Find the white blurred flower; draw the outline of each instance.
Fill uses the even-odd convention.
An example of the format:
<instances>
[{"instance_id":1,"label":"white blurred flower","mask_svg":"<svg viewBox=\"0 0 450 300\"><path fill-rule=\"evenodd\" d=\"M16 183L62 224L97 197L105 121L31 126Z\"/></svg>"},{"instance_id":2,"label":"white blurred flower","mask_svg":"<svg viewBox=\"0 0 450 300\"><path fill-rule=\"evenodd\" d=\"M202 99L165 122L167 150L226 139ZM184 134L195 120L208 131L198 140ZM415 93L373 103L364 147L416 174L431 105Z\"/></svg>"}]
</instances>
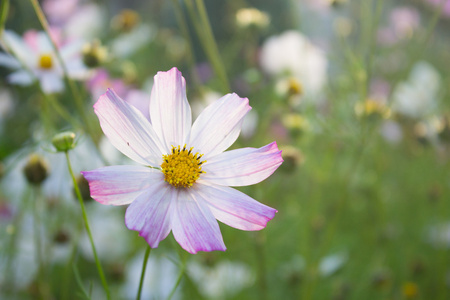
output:
<instances>
[{"instance_id":1,"label":"white blurred flower","mask_svg":"<svg viewBox=\"0 0 450 300\"><path fill-rule=\"evenodd\" d=\"M283 33L277 36L273 36L266 40L261 49L260 58L260 63L263 70L267 73L273 76L288 75L296 78L300 83L304 91L304 95L308 98L315 97L320 94L326 82L327 63L327 59L324 52L309 41L310 40L299 32L291 30Z\"/></svg>"},{"instance_id":2,"label":"white blurred flower","mask_svg":"<svg viewBox=\"0 0 450 300\"><path fill-rule=\"evenodd\" d=\"M147 264L141 297L143 299L167 299L176 282L179 271L175 264L170 259L165 256L157 256L152 253L149 257ZM144 256L143 251L126 264L125 277L125 282L121 290L122 295L126 299L135 299L137 292L142 269L142 264ZM181 299L180 289L179 286L171 299Z\"/></svg>"},{"instance_id":3,"label":"white blurred flower","mask_svg":"<svg viewBox=\"0 0 450 300\"><path fill-rule=\"evenodd\" d=\"M80 3L80 0L46 0L43 5L43 9L52 27L60 28L67 36L85 39L86 40L97 38L101 34L106 22L106 17L104 12L99 5L92 3Z\"/></svg>"},{"instance_id":4,"label":"white blurred flower","mask_svg":"<svg viewBox=\"0 0 450 300\"><path fill-rule=\"evenodd\" d=\"M38 32L33 30L27 31L24 35L23 39L15 33L9 30L5 30L3 37L3 47L12 52L15 57L0 52L0 65L7 67L15 71L6 78L10 83L24 86L31 85L35 80L39 81L43 92L48 93L60 92L64 89L63 74L63 69L54 53L51 42L45 32ZM55 34L60 54L67 68L68 76L75 79L84 79L88 74L80 56L82 44L82 41L73 41L66 43L62 43L58 40L58 36Z\"/></svg>"},{"instance_id":5,"label":"white blurred flower","mask_svg":"<svg viewBox=\"0 0 450 300\"><path fill-rule=\"evenodd\" d=\"M329 255L321 259L319 266L319 271L322 276L326 277L331 275L338 271L347 261L349 256L345 253L338 253L336 254Z\"/></svg>"},{"instance_id":6,"label":"white blurred flower","mask_svg":"<svg viewBox=\"0 0 450 300\"><path fill-rule=\"evenodd\" d=\"M318 267L319 274L324 277L327 277L332 275L340 269L348 260L348 255L344 252L340 252L323 257L320 261ZM280 267L280 271L286 276L292 276L292 274L300 274L304 271L307 266L305 259L300 255L294 255L291 259Z\"/></svg>"},{"instance_id":7,"label":"white blurred flower","mask_svg":"<svg viewBox=\"0 0 450 300\"><path fill-rule=\"evenodd\" d=\"M132 29L130 32L123 33L112 41L110 48L114 55L120 58L126 58L130 56L138 50L144 46L149 43L155 38L156 34L156 30L151 25L142 24Z\"/></svg>"},{"instance_id":8,"label":"white blurred flower","mask_svg":"<svg viewBox=\"0 0 450 300\"><path fill-rule=\"evenodd\" d=\"M447 223L443 223L431 226L428 228L426 236L426 240L435 247L437 248L450 249L450 222L445 222Z\"/></svg>"},{"instance_id":9,"label":"white blurred flower","mask_svg":"<svg viewBox=\"0 0 450 300\"><path fill-rule=\"evenodd\" d=\"M80 6L75 13L73 13L67 21L63 29L66 35L69 36L81 38L87 40L98 38L104 31L106 20L105 12L102 10L101 6L91 3Z\"/></svg>"},{"instance_id":10,"label":"white blurred flower","mask_svg":"<svg viewBox=\"0 0 450 300\"><path fill-rule=\"evenodd\" d=\"M190 261L187 266L187 270L192 280L196 283L201 294L208 299L225 299L234 296L244 289L252 285L255 281L255 275L250 268L250 267L243 263L227 261L222 261L211 267L194 261Z\"/></svg>"},{"instance_id":11,"label":"white blurred flower","mask_svg":"<svg viewBox=\"0 0 450 300\"><path fill-rule=\"evenodd\" d=\"M399 113L412 118L422 118L430 114L436 109L437 105L441 81L439 73L429 63L421 61L415 64L409 76L408 80L400 83L395 89L393 93L393 110Z\"/></svg>"}]
</instances>

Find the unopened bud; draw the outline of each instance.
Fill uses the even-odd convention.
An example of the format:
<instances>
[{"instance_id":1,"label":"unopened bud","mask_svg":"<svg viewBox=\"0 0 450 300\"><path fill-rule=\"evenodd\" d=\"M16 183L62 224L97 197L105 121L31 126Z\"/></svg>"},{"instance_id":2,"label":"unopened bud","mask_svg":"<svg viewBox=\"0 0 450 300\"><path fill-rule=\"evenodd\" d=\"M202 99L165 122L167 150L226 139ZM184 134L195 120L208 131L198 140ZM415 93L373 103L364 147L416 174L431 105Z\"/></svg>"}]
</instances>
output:
<instances>
[{"instance_id":1,"label":"unopened bud","mask_svg":"<svg viewBox=\"0 0 450 300\"><path fill-rule=\"evenodd\" d=\"M26 165L25 166L23 170L25 176L28 182L33 185L40 185L47 177L49 173L49 170L48 165L44 159L45 158L43 158L37 154L31 154Z\"/></svg>"},{"instance_id":2,"label":"unopened bud","mask_svg":"<svg viewBox=\"0 0 450 300\"><path fill-rule=\"evenodd\" d=\"M301 151L298 149L292 146L287 145L289 146L283 146L279 148L282 150L282 157L284 161L280 169L286 172L286 173L290 173L296 170L296 168L304 162L304 157Z\"/></svg>"},{"instance_id":3,"label":"unopened bud","mask_svg":"<svg viewBox=\"0 0 450 300\"><path fill-rule=\"evenodd\" d=\"M53 137L52 142L53 146L58 150L56 151L63 152L68 151L74 148L75 146L75 137L76 137L75 133L68 131L67 132L63 132L58 134Z\"/></svg>"},{"instance_id":4,"label":"unopened bud","mask_svg":"<svg viewBox=\"0 0 450 300\"><path fill-rule=\"evenodd\" d=\"M140 22L140 18L139 14L135 11L130 9L126 9L122 11L112 19L111 25L114 29L119 31L128 32L130 31L137 26Z\"/></svg>"},{"instance_id":5,"label":"unopened bud","mask_svg":"<svg viewBox=\"0 0 450 300\"><path fill-rule=\"evenodd\" d=\"M106 60L108 55L108 52L106 48L102 46L100 41L99 40L95 40L92 42L84 45L82 50L83 58L83 62L86 66L90 68L94 68L99 66L103 64Z\"/></svg>"}]
</instances>

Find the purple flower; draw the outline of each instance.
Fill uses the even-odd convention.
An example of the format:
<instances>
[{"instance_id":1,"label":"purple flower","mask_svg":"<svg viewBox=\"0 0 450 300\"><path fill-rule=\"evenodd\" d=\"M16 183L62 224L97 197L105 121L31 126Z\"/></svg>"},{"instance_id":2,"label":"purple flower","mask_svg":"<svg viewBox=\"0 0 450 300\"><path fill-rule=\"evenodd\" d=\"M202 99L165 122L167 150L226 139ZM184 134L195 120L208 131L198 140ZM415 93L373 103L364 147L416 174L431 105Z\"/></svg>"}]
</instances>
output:
<instances>
[{"instance_id":1,"label":"purple flower","mask_svg":"<svg viewBox=\"0 0 450 300\"><path fill-rule=\"evenodd\" d=\"M171 231L179 244L187 251L194 254L200 251L226 250L217 220L240 230L260 230L272 219L277 211L230 187L251 185L266 179L282 164L281 152L275 142L260 148L244 148L224 152L238 137L244 117L251 108L247 98L241 98L235 94L228 94L206 107L191 127L191 110L186 97L185 81L178 69L174 68L167 72L159 72L155 77L149 105L149 118L136 108L121 99L111 89L102 95L94 107L104 133L118 150L141 165L105 167L82 173L89 182L92 197L100 203L110 205L129 205L125 215L125 224L129 229L138 231L153 249L158 247L160 241L166 238Z\"/></svg>"}]
</instances>

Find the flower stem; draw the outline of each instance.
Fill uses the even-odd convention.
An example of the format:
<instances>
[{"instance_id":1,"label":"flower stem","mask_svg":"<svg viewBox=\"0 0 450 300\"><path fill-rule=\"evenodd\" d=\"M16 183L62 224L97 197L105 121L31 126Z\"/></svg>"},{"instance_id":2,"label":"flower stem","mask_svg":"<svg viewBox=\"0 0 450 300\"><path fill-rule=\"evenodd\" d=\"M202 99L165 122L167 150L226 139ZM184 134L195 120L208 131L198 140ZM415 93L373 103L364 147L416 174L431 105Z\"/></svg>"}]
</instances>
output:
<instances>
[{"instance_id":1,"label":"flower stem","mask_svg":"<svg viewBox=\"0 0 450 300\"><path fill-rule=\"evenodd\" d=\"M151 247L149 246L148 245L145 253L144 258L141 275L139 284L138 293L136 299L139 300L141 299L141 295L145 273L148 260L151 251Z\"/></svg>"},{"instance_id":2,"label":"flower stem","mask_svg":"<svg viewBox=\"0 0 450 300\"><path fill-rule=\"evenodd\" d=\"M168 300L172 299L172 298L176 291L180 283L185 271L186 265L186 259L183 259L180 271L179 272L177 279L174 286L171 291L167 299Z\"/></svg>"},{"instance_id":3,"label":"flower stem","mask_svg":"<svg viewBox=\"0 0 450 300\"><path fill-rule=\"evenodd\" d=\"M182 8L178 0L172 0L175 10L175 14L178 25L181 32L188 46L187 49L187 60L190 65L191 69L191 74L197 89L200 84L200 80L198 76L197 72L195 68L196 61L194 53L193 43L191 38L189 34L187 22L184 16Z\"/></svg>"},{"instance_id":4,"label":"flower stem","mask_svg":"<svg viewBox=\"0 0 450 300\"><path fill-rule=\"evenodd\" d=\"M98 272L104 289L106 293L107 299L111 299L110 294L109 288L104 275L97 253L93 239L88 220L86 211L79 187L76 181L71 165L69 156L68 151L65 151L66 158L69 171L70 175L72 179L75 191L81 207L84 222L92 248Z\"/></svg>"},{"instance_id":5,"label":"flower stem","mask_svg":"<svg viewBox=\"0 0 450 300\"><path fill-rule=\"evenodd\" d=\"M228 80L224 66L222 62L214 36L211 27L207 13L204 5L203 0L196 0L196 5L194 5L193 0L185 0L186 6L191 19L203 48L212 66L212 67L222 83L222 87L224 90L224 92L229 92L230 88Z\"/></svg>"},{"instance_id":6,"label":"flower stem","mask_svg":"<svg viewBox=\"0 0 450 300\"><path fill-rule=\"evenodd\" d=\"M83 100L82 96L74 81L69 77L68 70L66 65L58 49L58 47L51 34L49 25L40 5L37 0L30 0L33 7L41 25L46 33L51 43L54 52L60 64L63 71L64 78L67 83L72 94L74 98L76 107L84 125L84 128L93 140L95 145L95 132L91 125L91 123L85 112ZM104 158L101 156L102 160Z\"/></svg>"},{"instance_id":7,"label":"flower stem","mask_svg":"<svg viewBox=\"0 0 450 300\"><path fill-rule=\"evenodd\" d=\"M46 265L43 257L42 248L43 246L41 242L42 238L42 229L40 199L41 201L40 192L40 186L35 188L34 187L33 211L34 229L34 233L36 253L36 261L38 268L38 279L37 277L38 292L39 296L47 300L50 296L48 287L44 279L46 271Z\"/></svg>"}]
</instances>

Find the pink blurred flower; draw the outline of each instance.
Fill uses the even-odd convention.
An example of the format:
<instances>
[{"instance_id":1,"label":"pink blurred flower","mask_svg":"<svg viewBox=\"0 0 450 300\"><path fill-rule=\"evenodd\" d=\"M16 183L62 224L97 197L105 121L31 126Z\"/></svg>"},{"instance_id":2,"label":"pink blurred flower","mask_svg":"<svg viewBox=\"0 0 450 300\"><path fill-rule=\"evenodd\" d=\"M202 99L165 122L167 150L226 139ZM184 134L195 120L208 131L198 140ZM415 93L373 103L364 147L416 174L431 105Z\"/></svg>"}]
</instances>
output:
<instances>
[{"instance_id":1,"label":"pink blurred flower","mask_svg":"<svg viewBox=\"0 0 450 300\"><path fill-rule=\"evenodd\" d=\"M125 215L125 224L129 229L138 231L152 248L158 247L160 241L166 238L171 231L179 244L187 251L194 254L200 251L226 250L217 220L240 230L261 230L274 216L277 211L228 186L243 186L255 184L269 177L282 163L281 153L275 142L260 148L245 148L223 152L238 138L244 116L251 110L247 98L241 98L235 94L228 94L206 107L191 127L191 109L186 98L185 81L178 69L174 68L167 72L159 72L155 77L149 105L149 119L137 109L118 97L113 90L109 90L93 105L105 134L116 148L143 166L110 166L82 173L89 182L92 197L100 203L110 205L129 205Z\"/></svg>"},{"instance_id":2,"label":"pink blurred flower","mask_svg":"<svg viewBox=\"0 0 450 300\"><path fill-rule=\"evenodd\" d=\"M115 79L111 78L107 70L103 69L97 69L93 75L86 83L87 88L90 92L93 99L97 99L103 94L106 89L111 88L120 95L125 95L128 90L128 88L124 82L120 79Z\"/></svg>"},{"instance_id":3,"label":"pink blurred flower","mask_svg":"<svg viewBox=\"0 0 450 300\"><path fill-rule=\"evenodd\" d=\"M442 1L446 1L443 7L442 14L447 17L450 17L450 0L425 0L425 2L427 2L431 4L433 6L437 8L439 8L442 2Z\"/></svg>"},{"instance_id":4,"label":"pink blurred flower","mask_svg":"<svg viewBox=\"0 0 450 300\"><path fill-rule=\"evenodd\" d=\"M410 38L413 34L420 26L420 15L418 11L413 7L406 6L402 6L394 9L390 12L388 25L379 29L378 34L378 40L381 44L388 45L392 45L402 40Z\"/></svg>"},{"instance_id":5,"label":"pink blurred flower","mask_svg":"<svg viewBox=\"0 0 450 300\"><path fill-rule=\"evenodd\" d=\"M31 85L35 80L39 80L42 90L46 93L60 92L64 89L63 76L63 70L57 58L54 53L51 42L45 33L32 30L26 32L22 38L12 31L5 30L3 38L7 50L11 51L14 57L0 52L0 65L16 70L7 77L10 83L24 86ZM68 76L75 79L84 79L87 75L87 71L81 59L80 53L82 44L77 41L63 43L56 32L53 38L59 48L58 50L67 68Z\"/></svg>"}]
</instances>

